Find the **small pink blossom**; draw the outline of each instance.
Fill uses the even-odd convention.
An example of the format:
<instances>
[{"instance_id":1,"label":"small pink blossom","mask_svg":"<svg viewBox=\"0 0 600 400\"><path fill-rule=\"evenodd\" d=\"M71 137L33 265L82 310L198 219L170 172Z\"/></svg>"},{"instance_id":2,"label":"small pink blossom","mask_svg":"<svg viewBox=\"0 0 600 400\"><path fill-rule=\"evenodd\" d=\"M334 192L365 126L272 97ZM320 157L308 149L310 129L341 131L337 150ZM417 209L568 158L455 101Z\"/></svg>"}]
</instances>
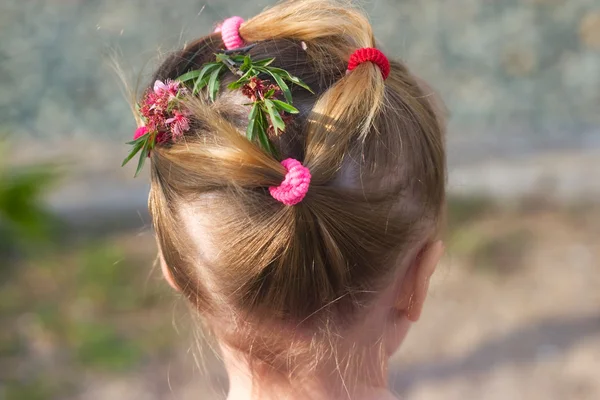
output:
<instances>
[{"instance_id":1,"label":"small pink blossom","mask_svg":"<svg viewBox=\"0 0 600 400\"><path fill-rule=\"evenodd\" d=\"M169 141L169 135L165 132L158 132L156 136L156 143L158 144L165 143Z\"/></svg>"},{"instance_id":2,"label":"small pink blossom","mask_svg":"<svg viewBox=\"0 0 600 400\"><path fill-rule=\"evenodd\" d=\"M148 91L141 109L141 112L145 115L149 115L152 113L161 112L167 109L169 105L169 95L165 92L160 92L163 93L159 95L152 91Z\"/></svg>"},{"instance_id":3,"label":"small pink blossom","mask_svg":"<svg viewBox=\"0 0 600 400\"><path fill-rule=\"evenodd\" d=\"M133 139L136 140L141 137L145 135L149 132L149 129L145 126L141 126L136 129Z\"/></svg>"},{"instance_id":4,"label":"small pink blossom","mask_svg":"<svg viewBox=\"0 0 600 400\"><path fill-rule=\"evenodd\" d=\"M183 136L184 133L190 129L189 125L189 121L187 117L182 113L178 111L174 111L173 116L165 121L166 125L171 125L171 132L174 140L176 140Z\"/></svg>"},{"instance_id":5,"label":"small pink blossom","mask_svg":"<svg viewBox=\"0 0 600 400\"><path fill-rule=\"evenodd\" d=\"M180 81L175 81L168 79L166 83L159 80L155 81L153 89L155 94L159 96L163 96L167 95L168 99L171 100L176 97L179 93L180 89Z\"/></svg>"},{"instance_id":6,"label":"small pink blossom","mask_svg":"<svg viewBox=\"0 0 600 400\"><path fill-rule=\"evenodd\" d=\"M153 140L157 143L162 143L172 140L176 140L182 137L184 133L190 129L188 118L183 110L179 99L189 93L180 81L167 80L166 82L157 80L152 88L147 90L139 107L139 110L145 126L143 130L141 128L136 131L136 139L150 132L154 135Z\"/></svg>"},{"instance_id":7,"label":"small pink blossom","mask_svg":"<svg viewBox=\"0 0 600 400\"><path fill-rule=\"evenodd\" d=\"M163 82L159 80L156 80L154 84L154 92L155 94L160 96L161 95L166 91L168 90L168 86Z\"/></svg>"}]
</instances>

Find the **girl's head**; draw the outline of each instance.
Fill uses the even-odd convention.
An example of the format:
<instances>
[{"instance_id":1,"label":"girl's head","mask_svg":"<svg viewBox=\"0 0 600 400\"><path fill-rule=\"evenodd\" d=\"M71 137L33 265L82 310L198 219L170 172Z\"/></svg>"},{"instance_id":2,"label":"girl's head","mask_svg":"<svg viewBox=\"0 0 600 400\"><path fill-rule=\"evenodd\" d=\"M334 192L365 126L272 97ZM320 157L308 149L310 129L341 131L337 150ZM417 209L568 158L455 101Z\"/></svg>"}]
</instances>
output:
<instances>
[{"instance_id":1,"label":"girl's head","mask_svg":"<svg viewBox=\"0 0 600 400\"><path fill-rule=\"evenodd\" d=\"M247 96L226 86L239 77L227 71L214 103L204 91L186 101L191 114L183 140L156 146L151 153L151 181L150 208L167 279L188 299L227 354L234 354L250 366L255 378L268 375L288 384L318 373L325 377L334 365L339 376L346 379L366 365L384 366L406 330L406 321L418 318L429 278L442 250L435 240L444 205L445 187L444 127L430 91L399 61L390 60L391 68L386 80L377 64L366 61L347 73L349 59L358 48L377 47L371 26L361 11L332 0L305 0L280 3L242 24L238 31L245 44L254 45L246 52L254 60L274 58L273 65L303 80L314 93L292 84L293 104L300 113L286 118L286 132L269 136L277 157L245 137L250 109ZM154 80L166 81L201 68L225 48L221 32L201 38L173 54L159 67ZM279 161L290 157L300 161L312 176L307 194L297 205L289 206L274 199L268 189L283 182L286 170Z\"/></svg>"}]
</instances>

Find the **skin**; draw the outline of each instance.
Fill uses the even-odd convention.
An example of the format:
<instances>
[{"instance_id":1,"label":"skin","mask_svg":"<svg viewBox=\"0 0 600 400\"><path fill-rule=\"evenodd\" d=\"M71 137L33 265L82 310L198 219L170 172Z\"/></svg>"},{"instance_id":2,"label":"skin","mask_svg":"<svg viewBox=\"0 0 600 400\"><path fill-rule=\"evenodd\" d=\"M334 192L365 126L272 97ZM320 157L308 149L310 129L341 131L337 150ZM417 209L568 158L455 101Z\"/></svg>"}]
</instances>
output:
<instances>
[{"instance_id":1,"label":"skin","mask_svg":"<svg viewBox=\"0 0 600 400\"><path fill-rule=\"evenodd\" d=\"M388 388L387 381L388 360L397 350L404 340L412 324L419 321L427 295L430 279L444 251L444 244L439 240L422 246L419 251L411 255L408 268L397 268L402 271L388 287L382 291L367 313L365 319L349 330L343 339L348 342L342 347L349 348L358 345L364 348L375 348L382 344L387 358L382 361L379 353L368 354L361 364L352 373L358 378L353 382L340 382L339 375L314 372L314 376L302 381L301 386L278 386L277 393L273 393L273 377L265 376L252 379L251 371L244 357L221 343L222 357L229 376L230 386L227 400L250 400L254 399L271 400L304 400L308 398L314 400L390 400L397 399ZM161 256L161 268L168 283L176 289L175 284ZM325 366L320 371L326 370L335 371L336 365Z\"/></svg>"}]
</instances>

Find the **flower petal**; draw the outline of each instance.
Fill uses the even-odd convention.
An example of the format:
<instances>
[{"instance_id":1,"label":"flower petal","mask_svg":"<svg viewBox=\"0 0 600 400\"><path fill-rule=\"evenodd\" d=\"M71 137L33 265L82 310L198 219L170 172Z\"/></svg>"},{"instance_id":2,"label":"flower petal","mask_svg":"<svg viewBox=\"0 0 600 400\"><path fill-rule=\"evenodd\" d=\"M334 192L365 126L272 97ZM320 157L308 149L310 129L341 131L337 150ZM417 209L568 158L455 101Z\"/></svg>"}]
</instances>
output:
<instances>
[{"instance_id":1,"label":"flower petal","mask_svg":"<svg viewBox=\"0 0 600 400\"><path fill-rule=\"evenodd\" d=\"M168 90L168 86L163 82L159 80L156 80L154 84L154 91L157 95L161 95L163 93Z\"/></svg>"},{"instance_id":2,"label":"flower petal","mask_svg":"<svg viewBox=\"0 0 600 400\"><path fill-rule=\"evenodd\" d=\"M148 128L145 126L141 126L136 129L133 139L136 140L141 137L145 135L149 132Z\"/></svg>"}]
</instances>

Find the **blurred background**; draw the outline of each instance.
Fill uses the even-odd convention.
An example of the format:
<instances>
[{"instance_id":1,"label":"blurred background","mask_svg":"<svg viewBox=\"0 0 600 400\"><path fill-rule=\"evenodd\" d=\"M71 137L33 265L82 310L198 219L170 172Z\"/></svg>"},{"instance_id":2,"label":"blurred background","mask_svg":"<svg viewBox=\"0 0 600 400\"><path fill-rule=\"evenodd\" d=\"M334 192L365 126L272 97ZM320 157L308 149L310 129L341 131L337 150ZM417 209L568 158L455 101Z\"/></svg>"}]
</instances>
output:
<instances>
[{"instance_id":1,"label":"blurred background","mask_svg":"<svg viewBox=\"0 0 600 400\"><path fill-rule=\"evenodd\" d=\"M448 253L434 280L424 316L392 363L391 386L404 399L600 399L600 53L600 0L371 0L363 4L385 51L402 59L441 93L451 113L448 136L449 188ZM117 58L130 82L145 85L160 55L212 30L215 23L231 15L252 16L271 2L175 0L1 0L0 9L0 327L0 399L223 399L228 380L214 357L197 349L193 320L185 303L167 288L155 267L156 250L146 209L148 185L145 177L133 179L134 166L120 167L135 126L110 61Z\"/></svg>"}]
</instances>

